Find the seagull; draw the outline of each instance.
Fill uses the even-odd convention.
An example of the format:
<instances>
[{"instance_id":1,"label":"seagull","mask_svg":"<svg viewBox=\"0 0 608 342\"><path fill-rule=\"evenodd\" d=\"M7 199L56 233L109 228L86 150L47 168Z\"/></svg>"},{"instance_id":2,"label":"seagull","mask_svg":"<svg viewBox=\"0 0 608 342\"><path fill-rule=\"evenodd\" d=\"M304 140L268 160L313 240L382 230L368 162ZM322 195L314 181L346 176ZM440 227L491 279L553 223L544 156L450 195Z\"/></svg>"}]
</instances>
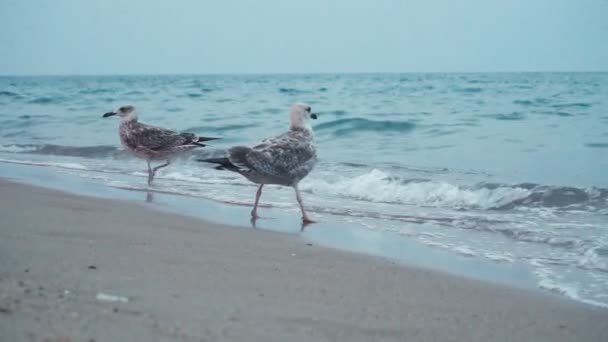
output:
<instances>
[{"instance_id":1,"label":"seagull","mask_svg":"<svg viewBox=\"0 0 608 342\"><path fill-rule=\"evenodd\" d=\"M122 145L136 156L147 161L148 169L148 185L151 185L156 172L160 169L169 165L172 157L178 154L198 147L202 147L206 146L202 142L221 138L199 137L192 133L180 133L170 130L158 127L148 125L138 122L138 115L135 107L131 105L125 105L112 112L103 113L104 118L112 116L118 116L122 119L119 128L119 135ZM158 159L166 162L163 164L152 168L151 161L157 161Z\"/></svg>"},{"instance_id":2,"label":"seagull","mask_svg":"<svg viewBox=\"0 0 608 342\"><path fill-rule=\"evenodd\" d=\"M286 133L264 140L259 144L252 147L242 146L236 146L228 149L226 157L218 158L202 159L197 161L219 164L216 169L237 172L252 182L259 185L256 195L254 206L251 212L252 222L258 218L257 209L263 186L267 184L274 184L291 187L295 190L296 196L302 215L303 223L312 223L304 208L298 187L298 183L312 170L317 160L316 151L314 144L312 130L307 123L307 119L317 119L317 115L311 112L311 106L297 103L290 108L290 124L289 129Z\"/></svg>"}]
</instances>

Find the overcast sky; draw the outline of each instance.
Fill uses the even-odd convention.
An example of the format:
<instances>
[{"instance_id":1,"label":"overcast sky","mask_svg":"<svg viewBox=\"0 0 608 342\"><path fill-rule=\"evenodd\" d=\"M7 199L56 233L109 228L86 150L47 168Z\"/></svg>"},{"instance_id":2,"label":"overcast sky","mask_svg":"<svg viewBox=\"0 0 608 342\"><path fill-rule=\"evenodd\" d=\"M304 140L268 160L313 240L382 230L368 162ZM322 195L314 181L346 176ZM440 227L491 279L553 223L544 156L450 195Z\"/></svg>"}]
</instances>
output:
<instances>
[{"instance_id":1,"label":"overcast sky","mask_svg":"<svg viewBox=\"0 0 608 342\"><path fill-rule=\"evenodd\" d=\"M608 0L601 0L257 0L172 0L0 0L0 74L108 74L341 72L559 71L608 71Z\"/></svg>"}]
</instances>

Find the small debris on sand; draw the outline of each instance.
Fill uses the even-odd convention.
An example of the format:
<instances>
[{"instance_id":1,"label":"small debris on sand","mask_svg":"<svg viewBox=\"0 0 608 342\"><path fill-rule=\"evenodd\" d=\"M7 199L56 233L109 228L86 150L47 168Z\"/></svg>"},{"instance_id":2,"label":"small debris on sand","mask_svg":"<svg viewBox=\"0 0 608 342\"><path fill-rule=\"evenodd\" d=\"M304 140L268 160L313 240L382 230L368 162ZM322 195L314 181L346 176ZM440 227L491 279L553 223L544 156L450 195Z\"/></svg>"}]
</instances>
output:
<instances>
[{"instance_id":1,"label":"small debris on sand","mask_svg":"<svg viewBox=\"0 0 608 342\"><path fill-rule=\"evenodd\" d=\"M100 301L119 302L128 302L129 300L127 297L114 295L102 293L98 293L95 298Z\"/></svg>"}]
</instances>

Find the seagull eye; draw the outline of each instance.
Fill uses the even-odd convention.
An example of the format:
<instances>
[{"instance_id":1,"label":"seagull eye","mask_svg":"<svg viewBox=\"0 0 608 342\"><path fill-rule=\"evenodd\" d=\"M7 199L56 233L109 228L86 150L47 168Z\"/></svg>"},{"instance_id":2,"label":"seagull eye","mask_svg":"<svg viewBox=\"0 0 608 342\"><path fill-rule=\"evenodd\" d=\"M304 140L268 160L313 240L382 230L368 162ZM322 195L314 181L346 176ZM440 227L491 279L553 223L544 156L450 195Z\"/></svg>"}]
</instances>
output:
<instances>
[{"instance_id":1,"label":"seagull eye","mask_svg":"<svg viewBox=\"0 0 608 342\"><path fill-rule=\"evenodd\" d=\"M309 105L306 109L307 112L310 112L311 111L311 107Z\"/></svg>"},{"instance_id":2,"label":"seagull eye","mask_svg":"<svg viewBox=\"0 0 608 342\"><path fill-rule=\"evenodd\" d=\"M121 107L118 109L122 112L126 111L126 107Z\"/></svg>"}]
</instances>

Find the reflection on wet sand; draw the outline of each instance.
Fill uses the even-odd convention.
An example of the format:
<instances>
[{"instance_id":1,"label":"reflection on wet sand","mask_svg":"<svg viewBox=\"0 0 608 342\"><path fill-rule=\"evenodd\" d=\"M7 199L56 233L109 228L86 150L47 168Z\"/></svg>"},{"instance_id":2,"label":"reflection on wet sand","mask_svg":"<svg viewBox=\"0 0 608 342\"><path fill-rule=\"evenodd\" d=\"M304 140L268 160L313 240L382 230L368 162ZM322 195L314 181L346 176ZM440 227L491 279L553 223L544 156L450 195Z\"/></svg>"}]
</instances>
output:
<instances>
[{"instance_id":1,"label":"reflection on wet sand","mask_svg":"<svg viewBox=\"0 0 608 342\"><path fill-rule=\"evenodd\" d=\"M150 203L153 202L154 198L154 193L150 191L146 191L146 202Z\"/></svg>"}]
</instances>

